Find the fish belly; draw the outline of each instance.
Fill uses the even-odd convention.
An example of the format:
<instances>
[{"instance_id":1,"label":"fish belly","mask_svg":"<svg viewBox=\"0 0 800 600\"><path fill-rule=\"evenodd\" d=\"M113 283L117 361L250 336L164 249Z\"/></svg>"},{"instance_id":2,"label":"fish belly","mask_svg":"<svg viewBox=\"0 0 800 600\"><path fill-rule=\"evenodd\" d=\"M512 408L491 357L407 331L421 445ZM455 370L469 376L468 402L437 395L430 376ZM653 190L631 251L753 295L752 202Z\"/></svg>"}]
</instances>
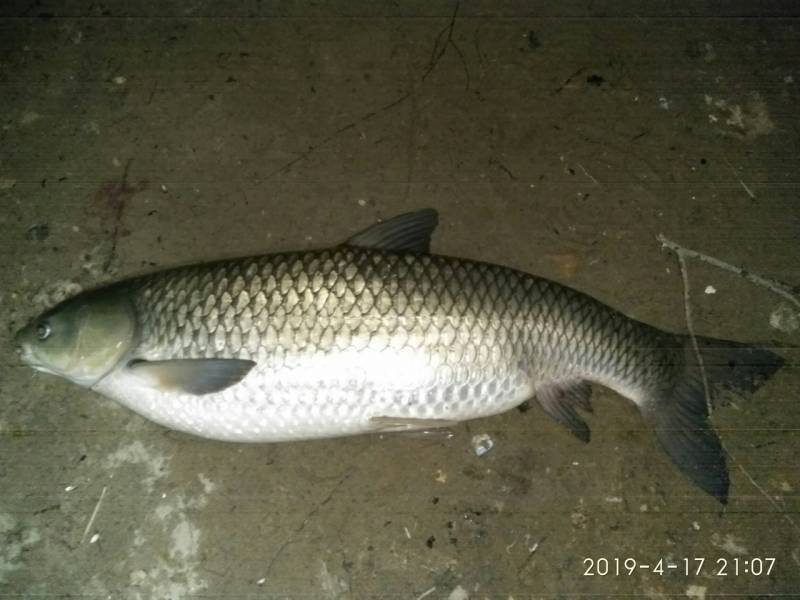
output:
<instances>
[{"instance_id":1,"label":"fish belly","mask_svg":"<svg viewBox=\"0 0 800 600\"><path fill-rule=\"evenodd\" d=\"M454 368L434 352L386 348L381 351L353 350L309 355L292 360L284 360L280 368L268 364L256 367L238 384L221 392L199 396L158 390L144 384L124 368L106 377L94 389L149 419L170 428L206 438L239 442L272 442L342 436L364 433L429 428L440 422L453 422L498 414L516 406L531 396L532 386L527 375L503 369L486 370L477 365L464 365Z\"/></svg>"}]
</instances>

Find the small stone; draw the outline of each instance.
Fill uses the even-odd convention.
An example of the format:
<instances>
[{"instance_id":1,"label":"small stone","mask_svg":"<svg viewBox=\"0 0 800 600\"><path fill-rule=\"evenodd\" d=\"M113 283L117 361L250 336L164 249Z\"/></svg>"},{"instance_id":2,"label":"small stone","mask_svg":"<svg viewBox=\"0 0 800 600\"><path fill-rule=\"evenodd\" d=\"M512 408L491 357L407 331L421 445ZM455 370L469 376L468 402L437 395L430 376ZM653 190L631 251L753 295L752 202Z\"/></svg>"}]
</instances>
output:
<instances>
[{"instance_id":1,"label":"small stone","mask_svg":"<svg viewBox=\"0 0 800 600\"><path fill-rule=\"evenodd\" d=\"M29 125L36 121L40 118L39 114L33 111L29 111L24 113L21 119L21 123L24 125Z\"/></svg>"},{"instance_id":2,"label":"small stone","mask_svg":"<svg viewBox=\"0 0 800 600\"><path fill-rule=\"evenodd\" d=\"M458 585L451 591L446 600L469 600L469 595L467 591L462 587Z\"/></svg>"},{"instance_id":3,"label":"small stone","mask_svg":"<svg viewBox=\"0 0 800 600\"><path fill-rule=\"evenodd\" d=\"M604 79L601 75L597 74L593 74L588 76L586 81L591 85L598 87L604 83Z\"/></svg>"},{"instance_id":4,"label":"small stone","mask_svg":"<svg viewBox=\"0 0 800 600\"><path fill-rule=\"evenodd\" d=\"M707 588L705 586L691 585L686 589L685 595L689 598L696 600L705 600Z\"/></svg>"},{"instance_id":5,"label":"small stone","mask_svg":"<svg viewBox=\"0 0 800 600\"><path fill-rule=\"evenodd\" d=\"M792 333L796 331L800 328L800 312L794 309L787 302L781 302L771 314L769 320L770 326L785 333Z\"/></svg>"},{"instance_id":6,"label":"small stone","mask_svg":"<svg viewBox=\"0 0 800 600\"><path fill-rule=\"evenodd\" d=\"M580 512L575 512L571 514L571 522L574 527L585 528L587 523L588 519L584 513Z\"/></svg>"},{"instance_id":7,"label":"small stone","mask_svg":"<svg viewBox=\"0 0 800 600\"><path fill-rule=\"evenodd\" d=\"M488 434L484 433L473 436L471 441L474 452L479 457L484 455L491 451L494 446L494 442Z\"/></svg>"},{"instance_id":8,"label":"small stone","mask_svg":"<svg viewBox=\"0 0 800 600\"><path fill-rule=\"evenodd\" d=\"M39 223L41 224L36 224L30 227L29 228L26 233L26 239L30 241L43 241L49 237L49 225L46 223Z\"/></svg>"}]
</instances>

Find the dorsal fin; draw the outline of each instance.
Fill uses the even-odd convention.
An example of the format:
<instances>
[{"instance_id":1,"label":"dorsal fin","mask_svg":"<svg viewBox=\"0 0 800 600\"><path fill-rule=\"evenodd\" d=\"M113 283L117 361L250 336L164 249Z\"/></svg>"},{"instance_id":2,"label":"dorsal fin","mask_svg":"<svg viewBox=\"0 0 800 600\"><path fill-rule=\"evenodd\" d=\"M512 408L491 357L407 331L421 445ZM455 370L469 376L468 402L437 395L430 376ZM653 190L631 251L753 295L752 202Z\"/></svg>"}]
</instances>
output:
<instances>
[{"instance_id":1,"label":"dorsal fin","mask_svg":"<svg viewBox=\"0 0 800 600\"><path fill-rule=\"evenodd\" d=\"M424 209L417 211L400 215L383 222L373 225L347 240L346 245L375 249L421 253L429 253L431 236L438 223L438 212L434 209Z\"/></svg>"}]
</instances>

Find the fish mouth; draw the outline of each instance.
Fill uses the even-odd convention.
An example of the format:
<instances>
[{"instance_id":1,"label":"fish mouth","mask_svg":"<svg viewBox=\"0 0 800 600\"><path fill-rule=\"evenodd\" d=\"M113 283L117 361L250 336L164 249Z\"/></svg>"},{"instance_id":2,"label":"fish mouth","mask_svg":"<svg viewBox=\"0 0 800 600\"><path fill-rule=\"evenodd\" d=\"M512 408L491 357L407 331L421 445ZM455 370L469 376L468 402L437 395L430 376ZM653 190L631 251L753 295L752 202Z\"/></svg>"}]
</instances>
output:
<instances>
[{"instance_id":1,"label":"fish mouth","mask_svg":"<svg viewBox=\"0 0 800 600\"><path fill-rule=\"evenodd\" d=\"M13 338L13 344L15 352L26 364L31 364L32 358L29 346L25 342L29 326L16 332Z\"/></svg>"},{"instance_id":2,"label":"fish mouth","mask_svg":"<svg viewBox=\"0 0 800 600\"><path fill-rule=\"evenodd\" d=\"M18 349L17 351L21 361L28 366L37 371L48 373L53 373L49 369L42 364L37 361L31 352L24 349Z\"/></svg>"},{"instance_id":3,"label":"fish mouth","mask_svg":"<svg viewBox=\"0 0 800 600\"><path fill-rule=\"evenodd\" d=\"M21 344L17 343L15 346L15 353L17 354L21 361L28 365L32 366L34 361L30 350Z\"/></svg>"},{"instance_id":4,"label":"fish mouth","mask_svg":"<svg viewBox=\"0 0 800 600\"><path fill-rule=\"evenodd\" d=\"M36 359L31 351L23 346L17 346L16 351L23 363L38 372L59 376L64 376L63 374L47 367Z\"/></svg>"},{"instance_id":5,"label":"fish mouth","mask_svg":"<svg viewBox=\"0 0 800 600\"><path fill-rule=\"evenodd\" d=\"M61 376L61 374L55 371L49 369L41 365L36 365L28 363L34 370L45 373L53 375L57 375Z\"/></svg>"},{"instance_id":6,"label":"fish mouth","mask_svg":"<svg viewBox=\"0 0 800 600\"><path fill-rule=\"evenodd\" d=\"M45 367L39 362L38 362L30 349L24 343L17 342L15 346L15 351L21 361L35 370L49 373L53 373Z\"/></svg>"}]
</instances>

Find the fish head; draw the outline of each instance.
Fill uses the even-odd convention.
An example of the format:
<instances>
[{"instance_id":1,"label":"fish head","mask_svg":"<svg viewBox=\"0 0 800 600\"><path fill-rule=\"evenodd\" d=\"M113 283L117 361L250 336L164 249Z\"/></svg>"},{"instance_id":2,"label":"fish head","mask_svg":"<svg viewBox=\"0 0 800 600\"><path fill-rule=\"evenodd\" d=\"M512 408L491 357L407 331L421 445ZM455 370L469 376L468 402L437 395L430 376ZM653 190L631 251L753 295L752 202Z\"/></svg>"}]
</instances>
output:
<instances>
[{"instance_id":1,"label":"fish head","mask_svg":"<svg viewBox=\"0 0 800 600\"><path fill-rule=\"evenodd\" d=\"M136 333L136 320L133 305L123 290L111 288L85 293L65 301L39 316L18 332L15 337L17 351L23 361L34 369L66 378L82 386L90 387L116 367L131 351Z\"/></svg>"}]
</instances>

